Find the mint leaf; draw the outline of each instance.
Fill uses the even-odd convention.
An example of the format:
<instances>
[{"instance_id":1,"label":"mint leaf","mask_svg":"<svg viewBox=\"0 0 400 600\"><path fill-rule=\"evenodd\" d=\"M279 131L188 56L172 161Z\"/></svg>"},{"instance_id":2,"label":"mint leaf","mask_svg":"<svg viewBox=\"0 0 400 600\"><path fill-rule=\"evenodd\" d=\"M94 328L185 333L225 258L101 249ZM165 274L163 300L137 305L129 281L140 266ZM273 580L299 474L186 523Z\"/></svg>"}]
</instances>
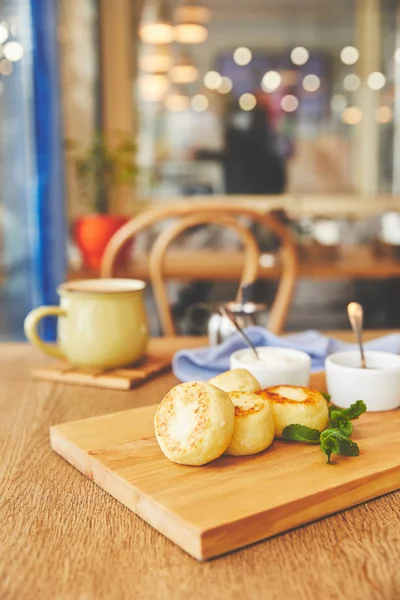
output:
<instances>
[{"instance_id":1,"label":"mint leaf","mask_svg":"<svg viewBox=\"0 0 400 600\"><path fill-rule=\"evenodd\" d=\"M341 411L347 418L351 420L356 419L362 414L366 412L366 405L364 401L362 400L357 400L356 402L351 405L348 409L345 409Z\"/></svg>"},{"instance_id":2,"label":"mint leaf","mask_svg":"<svg viewBox=\"0 0 400 600\"><path fill-rule=\"evenodd\" d=\"M329 428L320 433L320 442L322 451L327 455L327 463L330 463L332 454L339 455L339 454L347 456L359 456L359 449L358 445L347 437L337 428Z\"/></svg>"},{"instance_id":3,"label":"mint leaf","mask_svg":"<svg viewBox=\"0 0 400 600\"><path fill-rule=\"evenodd\" d=\"M313 444L318 444L320 441L320 432L316 429L311 428L298 424L291 424L283 429L282 435L285 440L294 441L305 442Z\"/></svg>"},{"instance_id":4,"label":"mint leaf","mask_svg":"<svg viewBox=\"0 0 400 600\"><path fill-rule=\"evenodd\" d=\"M329 407L329 411L330 417L334 411L336 412L340 412L347 420L351 420L356 419L362 414L366 411L366 406L364 401L359 400L354 403L350 405L350 407L346 409L342 409L333 405Z\"/></svg>"},{"instance_id":5,"label":"mint leaf","mask_svg":"<svg viewBox=\"0 0 400 600\"><path fill-rule=\"evenodd\" d=\"M324 397L327 402L330 402L331 398L330 394L324 392L320 392L323 397Z\"/></svg>"},{"instance_id":6,"label":"mint leaf","mask_svg":"<svg viewBox=\"0 0 400 600\"><path fill-rule=\"evenodd\" d=\"M351 422L352 421L346 421L344 420L339 422L338 427L339 431L348 438L350 438L352 434L353 430L353 426Z\"/></svg>"},{"instance_id":7,"label":"mint leaf","mask_svg":"<svg viewBox=\"0 0 400 600\"><path fill-rule=\"evenodd\" d=\"M346 437L350 437L352 433L353 429L352 424L349 419L342 411L338 410L332 410L330 414L330 420L329 427L334 428L338 428Z\"/></svg>"}]
</instances>

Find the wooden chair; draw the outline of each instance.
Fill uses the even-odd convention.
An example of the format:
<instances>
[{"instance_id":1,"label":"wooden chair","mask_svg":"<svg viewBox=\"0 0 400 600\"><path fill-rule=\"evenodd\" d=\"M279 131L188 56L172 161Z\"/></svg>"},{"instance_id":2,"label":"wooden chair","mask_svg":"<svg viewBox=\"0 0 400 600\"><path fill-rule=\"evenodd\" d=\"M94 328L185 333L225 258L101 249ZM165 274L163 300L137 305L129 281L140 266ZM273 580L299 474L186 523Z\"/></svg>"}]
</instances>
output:
<instances>
[{"instance_id":1,"label":"wooden chair","mask_svg":"<svg viewBox=\"0 0 400 600\"><path fill-rule=\"evenodd\" d=\"M269 213L264 214L253 208L231 205L231 204L207 202L180 204L163 208L153 208L138 215L116 232L108 244L102 259L101 277L113 277L115 260L119 252L129 239L145 229L165 219L181 218L169 227L161 231L152 247L149 259L149 274L164 335L175 335L175 329L168 301L164 275L164 265L167 248L183 231L199 225L215 224L235 230L243 243L245 259L240 285L257 280L259 261L259 251L258 246L251 232L237 220L237 217L244 216L262 224L277 235L281 243L280 254L282 271L276 294L270 312L268 324L269 330L278 334L282 332L293 295L297 271L297 255L290 231Z\"/></svg>"}]
</instances>

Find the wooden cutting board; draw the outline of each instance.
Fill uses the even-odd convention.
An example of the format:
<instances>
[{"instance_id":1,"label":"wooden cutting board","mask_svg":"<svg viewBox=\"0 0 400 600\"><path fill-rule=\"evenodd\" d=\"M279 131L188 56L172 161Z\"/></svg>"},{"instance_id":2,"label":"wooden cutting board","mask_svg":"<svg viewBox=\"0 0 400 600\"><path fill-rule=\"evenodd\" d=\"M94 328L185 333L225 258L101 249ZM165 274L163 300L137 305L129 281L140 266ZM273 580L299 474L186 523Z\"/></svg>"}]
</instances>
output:
<instances>
[{"instance_id":1,"label":"wooden cutting board","mask_svg":"<svg viewBox=\"0 0 400 600\"><path fill-rule=\"evenodd\" d=\"M275 441L266 452L249 457L223 457L203 467L190 467L173 464L162 455L154 436L153 421L156 405L53 426L50 431L52 448L75 467L160 532L198 560L205 560L258 541L400 488L400 410L384 413L370 413L362 416L355 424L353 438L360 446L360 456L355 458L335 457L335 465L327 465L319 447Z\"/></svg>"}]
</instances>

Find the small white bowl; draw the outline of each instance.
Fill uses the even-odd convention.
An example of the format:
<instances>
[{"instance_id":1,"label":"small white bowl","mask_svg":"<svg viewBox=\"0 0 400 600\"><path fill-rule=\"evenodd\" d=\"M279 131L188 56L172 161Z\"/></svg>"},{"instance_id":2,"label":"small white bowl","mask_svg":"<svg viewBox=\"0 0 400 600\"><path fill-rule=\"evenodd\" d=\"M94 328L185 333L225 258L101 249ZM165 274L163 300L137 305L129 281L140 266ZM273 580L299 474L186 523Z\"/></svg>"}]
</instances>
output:
<instances>
[{"instance_id":1,"label":"small white bowl","mask_svg":"<svg viewBox=\"0 0 400 600\"><path fill-rule=\"evenodd\" d=\"M278 385L294 385L307 386L309 382L309 376L311 363L311 359L307 353L301 351L283 348L271 347L257 347L261 360L257 361L252 350L249 348L242 349L233 353L230 358L230 369L241 368L248 370L259 382L262 388Z\"/></svg>"},{"instance_id":2,"label":"small white bowl","mask_svg":"<svg viewBox=\"0 0 400 600\"><path fill-rule=\"evenodd\" d=\"M366 351L365 356L367 368L362 370L360 352L356 351L334 353L326 358L325 365L327 388L333 404L341 408L347 408L357 400L364 400L368 411L384 411L396 409L400 406L400 356L389 352L373 351Z\"/></svg>"}]
</instances>

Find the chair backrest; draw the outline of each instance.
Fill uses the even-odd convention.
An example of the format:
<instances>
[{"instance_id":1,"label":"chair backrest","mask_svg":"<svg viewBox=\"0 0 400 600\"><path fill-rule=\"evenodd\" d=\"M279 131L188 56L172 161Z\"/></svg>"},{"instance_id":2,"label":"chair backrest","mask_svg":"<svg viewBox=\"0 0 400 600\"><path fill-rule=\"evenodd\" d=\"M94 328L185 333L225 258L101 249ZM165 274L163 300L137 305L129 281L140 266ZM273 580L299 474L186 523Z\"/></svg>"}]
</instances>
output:
<instances>
[{"instance_id":1,"label":"chair backrest","mask_svg":"<svg viewBox=\"0 0 400 600\"><path fill-rule=\"evenodd\" d=\"M112 277L116 256L129 239L148 227L168 218L178 217L182 219L161 232L154 243L150 254L149 265L150 280L153 286L157 308L159 313L164 335L175 335L175 329L168 301L164 280L164 260L166 251L171 242L183 231L200 224L213 223L234 229L239 235L244 246L245 261L240 284L256 281L259 261L259 250L253 236L248 229L235 219L244 216L262 224L277 235L281 243L280 254L282 271L277 291L270 312L268 326L272 332L279 333L283 330L294 291L297 271L297 255L290 231L269 213L261 213L257 209L224 203L200 202L187 204L181 203L163 208L153 208L138 215L116 232L109 242L102 259L101 277Z\"/></svg>"}]
</instances>

